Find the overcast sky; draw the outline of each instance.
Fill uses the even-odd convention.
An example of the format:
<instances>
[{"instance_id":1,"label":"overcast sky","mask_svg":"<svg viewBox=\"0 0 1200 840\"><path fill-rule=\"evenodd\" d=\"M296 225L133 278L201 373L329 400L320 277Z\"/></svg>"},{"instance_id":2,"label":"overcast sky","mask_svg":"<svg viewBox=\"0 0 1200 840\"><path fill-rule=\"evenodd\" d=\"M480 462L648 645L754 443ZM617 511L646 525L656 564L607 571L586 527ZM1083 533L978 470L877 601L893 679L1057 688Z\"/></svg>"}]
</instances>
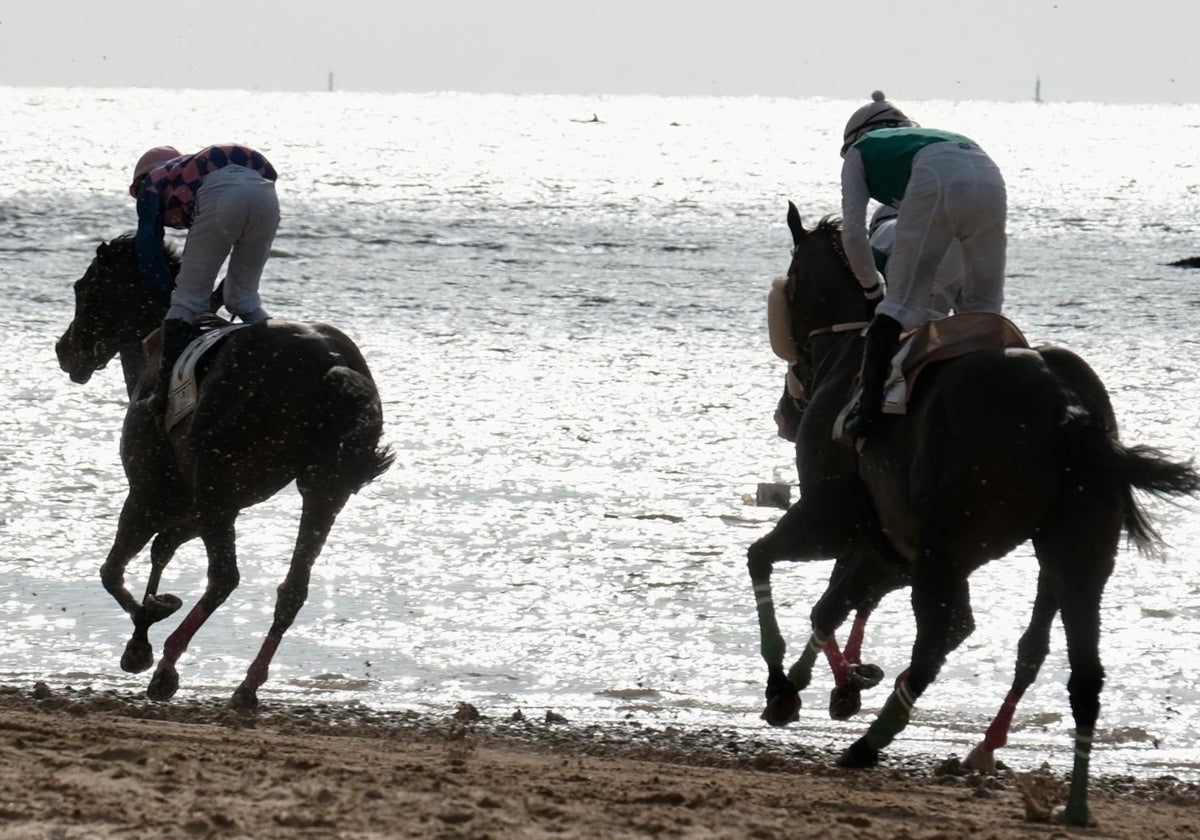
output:
<instances>
[{"instance_id":1,"label":"overcast sky","mask_svg":"<svg viewBox=\"0 0 1200 840\"><path fill-rule=\"evenodd\" d=\"M864 98L877 86L896 99L1031 99L1039 75L1043 99L1124 102L1200 102L1200 67L1195 44L1200 28L1200 0L992 0L859 0L599 0L307 0L162 3L142 0L5 0L0 7L0 85L129 86L324 90L332 71L335 88L347 90L526 92L598 94L646 93Z\"/></svg>"}]
</instances>

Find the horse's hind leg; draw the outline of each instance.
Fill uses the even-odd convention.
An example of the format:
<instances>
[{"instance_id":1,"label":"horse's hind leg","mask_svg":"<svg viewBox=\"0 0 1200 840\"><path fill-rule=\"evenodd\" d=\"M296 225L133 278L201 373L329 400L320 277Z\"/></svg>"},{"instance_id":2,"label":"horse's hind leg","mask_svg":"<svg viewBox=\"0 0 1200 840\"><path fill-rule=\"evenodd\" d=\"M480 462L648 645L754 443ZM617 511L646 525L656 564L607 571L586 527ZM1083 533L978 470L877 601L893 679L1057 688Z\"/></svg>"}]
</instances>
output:
<instances>
[{"instance_id":1,"label":"horse's hind leg","mask_svg":"<svg viewBox=\"0 0 1200 840\"><path fill-rule=\"evenodd\" d=\"M147 689L147 694L152 700L167 701L174 695L178 687L177 661L187 649L191 639L208 618L228 597L240 582L240 576L237 566L234 523L237 511L211 510L204 514L199 530L205 544L208 558L208 578L205 592L164 644L162 657Z\"/></svg>"},{"instance_id":2,"label":"horse's hind leg","mask_svg":"<svg viewBox=\"0 0 1200 840\"><path fill-rule=\"evenodd\" d=\"M265 639L246 676L231 698L231 706L243 710L252 710L258 706L257 690L267 681L270 663L286 631L292 624L307 598L312 566L320 553L333 524L347 497L333 498L305 495L298 536L287 576L278 588L273 621Z\"/></svg>"},{"instance_id":3,"label":"horse's hind leg","mask_svg":"<svg viewBox=\"0 0 1200 840\"><path fill-rule=\"evenodd\" d=\"M990 772L996 769L994 751L1005 746L1017 704L1036 679L1048 651L1053 620L1059 608L1046 574L1042 570L1039 574L1036 594L1030 623L1019 642L1013 683L997 714L989 726L981 743L975 746L963 763L967 769Z\"/></svg>"},{"instance_id":4,"label":"horse's hind leg","mask_svg":"<svg viewBox=\"0 0 1200 840\"><path fill-rule=\"evenodd\" d=\"M1105 676L1099 653L1101 599L1117 553L1121 526L1119 504L1084 496L1075 509L1061 511L1057 523L1043 528L1041 534L1034 540L1035 550L1057 598L1067 643L1070 672L1068 690L1075 726L1074 760L1064 822L1084 827L1090 823L1088 796L1090 754L1095 724L1099 711L1099 700Z\"/></svg>"}]
</instances>

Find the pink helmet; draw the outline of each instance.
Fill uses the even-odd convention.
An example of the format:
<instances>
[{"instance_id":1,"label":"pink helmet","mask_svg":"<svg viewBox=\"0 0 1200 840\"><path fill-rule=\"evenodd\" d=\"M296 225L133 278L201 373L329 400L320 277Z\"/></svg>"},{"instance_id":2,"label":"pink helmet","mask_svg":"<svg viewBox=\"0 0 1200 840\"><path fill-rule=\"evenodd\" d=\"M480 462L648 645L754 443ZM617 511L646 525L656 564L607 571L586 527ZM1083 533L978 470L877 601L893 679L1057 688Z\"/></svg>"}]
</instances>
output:
<instances>
[{"instance_id":1,"label":"pink helmet","mask_svg":"<svg viewBox=\"0 0 1200 840\"><path fill-rule=\"evenodd\" d=\"M129 190L130 194L136 198L138 182L140 178L164 162L182 156L178 150L170 146L158 146L150 149L141 155L135 166Z\"/></svg>"}]
</instances>

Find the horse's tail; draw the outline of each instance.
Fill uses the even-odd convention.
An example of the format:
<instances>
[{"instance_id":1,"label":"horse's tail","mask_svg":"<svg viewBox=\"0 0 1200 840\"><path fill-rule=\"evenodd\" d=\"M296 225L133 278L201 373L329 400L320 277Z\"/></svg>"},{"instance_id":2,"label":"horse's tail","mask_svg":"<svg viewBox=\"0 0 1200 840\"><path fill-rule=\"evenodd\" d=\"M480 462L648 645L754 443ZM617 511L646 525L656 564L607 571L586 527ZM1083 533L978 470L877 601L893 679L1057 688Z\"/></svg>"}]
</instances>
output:
<instances>
[{"instance_id":1,"label":"horse's tail","mask_svg":"<svg viewBox=\"0 0 1200 840\"><path fill-rule=\"evenodd\" d=\"M1194 467L1192 461L1178 462L1171 459L1163 452L1152 447L1140 445L1127 447L1113 440L1112 445L1113 462L1120 481L1125 530L1128 537L1138 549L1145 553L1152 553L1161 543L1161 537L1151 523L1147 514L1134 495L1134 489L1162 498L1189 496L1200 492L1200 474Z\"/></svg>"},{"instance_id":2,"label":"horse's tail","mask_svg":"<svg viewBox=\"0 0 1200 840\"><path fill-rule=\"evenodd\" d=\"M1062 424L1069 431L1068 444L1074 453L1071 462L1077 477L1102 484L1105 480L1112 481L1119 496L1124 530L1129 540L1143 553L1151 554L1161 546L1161 538L1135 494L1140 491L1162 498L1189 496L1200 492L1200 475L1191 462L1176 462L1158 449L1144 445L1126 446L1120 442L1115 415L1106 389L1101 380L1082 358L1062 348L1042 347L1039 352L1068 395L1068 408Z\"/></svg>"},{"instance_id":3,"label":"horse's tail","mask_svg":"<svg viewBox=\"0 0 1200 840\"><path fill-rule=\"evenodd\" d=\"M353 494L384 473L393 463L395 455L390 446L381 445L383 419L381 403L374 382L366 375L345 366L335 366L324 374L318 395L318 415L321 419L315 430L314 453L321 453L320 458L306 470L305 481L309 486L335 488Z\"/></svg>"}]
</instances>

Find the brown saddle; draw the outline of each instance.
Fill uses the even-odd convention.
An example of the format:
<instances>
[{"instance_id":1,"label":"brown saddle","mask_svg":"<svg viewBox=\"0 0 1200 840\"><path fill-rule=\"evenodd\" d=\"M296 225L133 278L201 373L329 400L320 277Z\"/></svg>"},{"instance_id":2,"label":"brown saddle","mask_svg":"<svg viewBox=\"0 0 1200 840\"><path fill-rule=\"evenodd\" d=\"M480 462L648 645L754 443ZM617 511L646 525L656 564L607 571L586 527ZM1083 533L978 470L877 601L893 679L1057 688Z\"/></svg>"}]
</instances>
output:
<instances>
[{"instance_id":1,"label":"brown saddle","mask_svg":"<svg viewBox=\"0 0 1200 840\"><path fill-rule=\"evenodd\" d=\"M1021 331L1008 319L998 314L978 312L959 314L927 322L909 333L892 361L891 372L886 384L883 411L890 414L906 414L907 402L919 375L928 365L984 349L1001 348L1029 348L1028 343Z\"/></svg>"}]
</instances>

